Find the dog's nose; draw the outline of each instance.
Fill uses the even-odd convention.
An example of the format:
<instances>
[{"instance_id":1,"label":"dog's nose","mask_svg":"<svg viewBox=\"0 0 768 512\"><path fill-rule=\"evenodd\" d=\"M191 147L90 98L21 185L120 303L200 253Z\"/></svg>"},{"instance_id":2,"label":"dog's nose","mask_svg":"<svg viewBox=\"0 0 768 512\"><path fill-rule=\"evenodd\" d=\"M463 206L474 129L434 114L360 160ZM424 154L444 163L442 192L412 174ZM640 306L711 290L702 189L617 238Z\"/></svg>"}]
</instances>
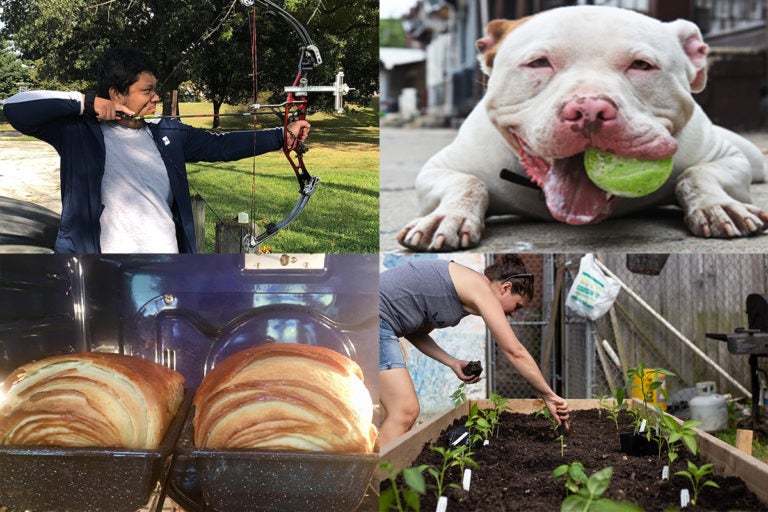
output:
<instances>
[{"instance_id":1,"label":"dog's nose","mask_svg":"<svg viewBox=\"0 0 768 512\"><path fill-rule=\"evenodd\" d=\"M609 98L597 96L598 97L580 97L567 101L563 106L561 112L561 120L566 123L571 125L575 129L586 129L590 131L597 131L605 124L616 120L618 113L617 105Z\"/></svg>"}]
</instances>

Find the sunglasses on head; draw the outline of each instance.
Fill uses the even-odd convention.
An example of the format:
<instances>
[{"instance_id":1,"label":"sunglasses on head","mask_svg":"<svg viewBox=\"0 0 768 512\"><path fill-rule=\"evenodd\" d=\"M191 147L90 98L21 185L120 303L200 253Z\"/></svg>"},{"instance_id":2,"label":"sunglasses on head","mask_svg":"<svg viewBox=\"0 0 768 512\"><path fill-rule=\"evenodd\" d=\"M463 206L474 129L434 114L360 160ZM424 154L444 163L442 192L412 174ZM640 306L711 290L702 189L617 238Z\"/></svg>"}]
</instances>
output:
<instances>
[{"instance_id":1,"label":"sunglasses on head","mask_svg":"<svg viewBox=\"0 0 768 512\"><path fill-rule=\"evenodd\" d=\"M513 279L521 279L526 280L530 279L533 284L534 279L534 275L529 273L525 273L527 274L518 274L512 275L506 278L501 281L502 284Z\"/></svg>"}]
</instances>

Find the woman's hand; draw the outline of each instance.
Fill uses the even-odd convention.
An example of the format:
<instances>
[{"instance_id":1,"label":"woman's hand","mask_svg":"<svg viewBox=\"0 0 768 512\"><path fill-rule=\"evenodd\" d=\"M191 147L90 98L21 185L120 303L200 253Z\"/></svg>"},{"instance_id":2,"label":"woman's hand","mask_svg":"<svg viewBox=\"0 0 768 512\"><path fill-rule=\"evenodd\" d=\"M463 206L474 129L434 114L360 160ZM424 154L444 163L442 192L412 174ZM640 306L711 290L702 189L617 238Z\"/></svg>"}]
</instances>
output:
<instances>
[{"instance_id":1,"label":"woman's hand","mask_svg":"<svg viewBox=\"0 0 768 512\"><path fill-rule=\"evenodd\" d=\"M448 366L452 369L459 379L466 383L471 384L479 382L481 380L480 376L470 375L465 375L462 370L470 361L464 361L455 359Z\"/></svg>"},{"instance_id":2,"label":"woman's hand","mask_svg":"<svg viewBox=\"0 0 768 512\"><path fill-rule=\"evenodd\" d=\"M556 421L558 425L564 425L565 430L567 431L569 427L568 426L569 413L567 401L553 393L550 395L541 395L551 415Z\"/></svg>"}]
</instances>

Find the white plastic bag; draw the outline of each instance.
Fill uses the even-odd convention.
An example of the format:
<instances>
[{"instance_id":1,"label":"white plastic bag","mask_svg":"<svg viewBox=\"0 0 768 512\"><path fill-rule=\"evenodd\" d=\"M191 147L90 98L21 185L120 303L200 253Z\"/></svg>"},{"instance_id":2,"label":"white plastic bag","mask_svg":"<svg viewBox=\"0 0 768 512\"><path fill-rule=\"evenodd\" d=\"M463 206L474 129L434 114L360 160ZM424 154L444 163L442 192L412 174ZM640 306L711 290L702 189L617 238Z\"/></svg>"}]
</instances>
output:
<instances>
[{"instance_id":1,"label":"white plastic bag","mask_svg":"<svg viewBox=\"0 0 768 512\"><path fill-rule=\"evenodd\" d=\"M594 254L590 253L582 257L578 273L568 293L566 300L566 306L579 315L595 321L608 312L615 300L620 290L620 282L604 274L595 261Z\"/></svg>"}]
</instances>

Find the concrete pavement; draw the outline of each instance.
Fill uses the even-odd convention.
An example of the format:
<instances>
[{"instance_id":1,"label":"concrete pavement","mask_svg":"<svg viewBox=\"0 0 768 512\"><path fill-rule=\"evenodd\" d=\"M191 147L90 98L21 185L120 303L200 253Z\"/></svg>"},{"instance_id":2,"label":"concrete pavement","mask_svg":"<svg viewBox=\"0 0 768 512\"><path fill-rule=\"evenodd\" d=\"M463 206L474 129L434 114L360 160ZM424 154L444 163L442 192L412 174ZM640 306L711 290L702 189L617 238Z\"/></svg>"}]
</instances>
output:
<instances>
[{"instance_id":1,"label":"concrete pavement","mask_svg":"<svg viewBox=\"0 0 768 512\"><path fill-rule=\"evenodd\" d=\"M609 219L600 224L589 226L570 226L562 223L534 221L516 216L493 217L486 221L486 230L480 245L471 251L484 253L501 252L584 252L697 253L701 252L720 253L768 253L768 234L747 238L730 240L697 238L691 235L684 224L681 209L670 206L651 210L643 214L617 219ZM418 204L413 184L417 172L426 160L455 137L456 130L444 129L382 127L380 139L380 252L408 252L396 242L396 236L405 224L418 215ZM752 186L753 203L768 211L768 183ZM759 146L768 159L768 133L744 134Z\"/></svg>"}]
</instances>

